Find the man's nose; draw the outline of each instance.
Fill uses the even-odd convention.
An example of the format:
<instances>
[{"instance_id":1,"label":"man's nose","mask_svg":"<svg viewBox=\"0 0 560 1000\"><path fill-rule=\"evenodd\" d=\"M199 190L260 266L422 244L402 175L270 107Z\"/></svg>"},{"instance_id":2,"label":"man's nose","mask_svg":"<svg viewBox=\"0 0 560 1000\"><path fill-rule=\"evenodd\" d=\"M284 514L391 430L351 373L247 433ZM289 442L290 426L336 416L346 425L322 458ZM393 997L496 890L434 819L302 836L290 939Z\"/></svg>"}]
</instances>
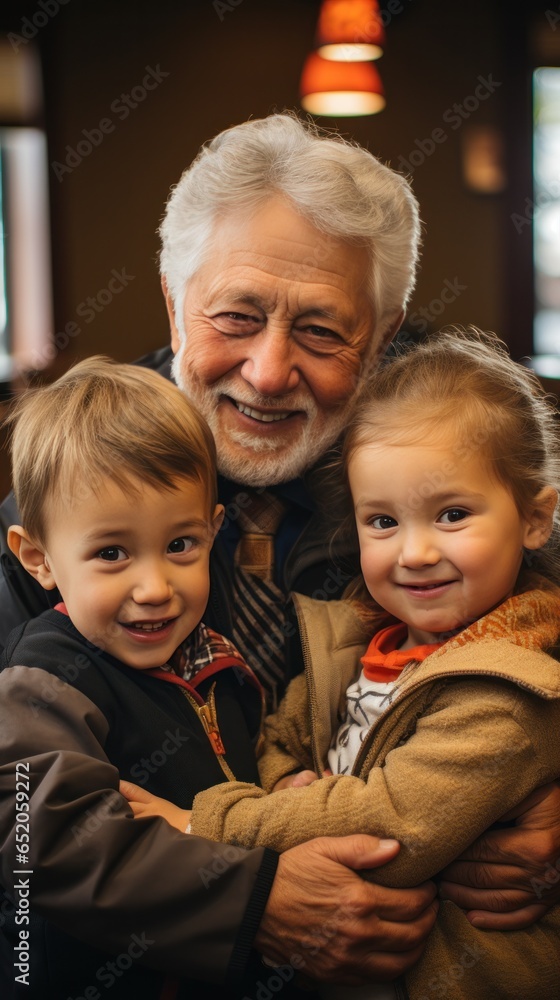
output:
<instances>
[{"instance_id":1,"label":"man's nose","mask_svg":"<svg viewBox=\"0 0 560 1000\"><path fill-rule=\"evenodd\" d=\"M426 566L436 565L440 560L441 556L437 542L431 530L416 527L405 531L402 536L402 542L398 562L400 566L417 569Z\"/></svg>"},{"instance_id":2,"label":"man's nose","mask_svg":"<svg viewBox=\"0 0 560 1000\"><path fill-rule=\"evenodd\" d=\"M285 330L267 328L249 340L248 355L240 370L243 378L261 395L277 396L285 394L297 388L300 381L300 374L294 363L294 355L297 347Z\"/></svg>"}]
</instances>

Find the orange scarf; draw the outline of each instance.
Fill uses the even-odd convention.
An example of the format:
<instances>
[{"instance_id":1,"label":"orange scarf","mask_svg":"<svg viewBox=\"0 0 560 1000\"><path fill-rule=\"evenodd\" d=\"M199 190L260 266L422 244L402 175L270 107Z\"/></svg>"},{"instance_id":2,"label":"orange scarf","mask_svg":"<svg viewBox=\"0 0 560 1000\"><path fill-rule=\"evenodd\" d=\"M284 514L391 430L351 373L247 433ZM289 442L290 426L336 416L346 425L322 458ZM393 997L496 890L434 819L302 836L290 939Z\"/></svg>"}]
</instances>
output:
<instances>
[{"instance_id":1,"label":"orange scarf","mask_svg":"<svg viewBox=\"0 0 560 1000\"><path fill-rule=\"evenodd\" d=\"M387 627L378 632L372 640L365 655L361 659L365 676L370 680L387 683L396 680L405 666L412 661L422 662L426 657L440 647L444 643L426 644L403 650L398 648L406 639L408 635L408 627L402 623Z\"/></svg>"}]
</instances>

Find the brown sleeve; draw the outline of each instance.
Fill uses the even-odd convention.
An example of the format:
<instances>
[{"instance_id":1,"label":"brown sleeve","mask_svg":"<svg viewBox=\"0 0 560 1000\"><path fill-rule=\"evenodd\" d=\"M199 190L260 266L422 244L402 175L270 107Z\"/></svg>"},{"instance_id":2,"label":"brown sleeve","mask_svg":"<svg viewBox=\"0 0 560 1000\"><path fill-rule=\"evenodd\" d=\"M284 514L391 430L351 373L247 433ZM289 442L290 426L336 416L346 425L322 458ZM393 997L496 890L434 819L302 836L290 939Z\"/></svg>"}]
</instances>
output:
<instances>
[{"instance_id":1,"label":"brown sleeve","mask_svg":"<svg viewBox=\"0 0 560 1000\"><path fill-rule=\"evenodd\" d=\"M191 828L197 835L231 839L250 848L262 843L281 851L316 836L362 833L395 838L401 843L401 851L393 861L371 873L374 881L400 887L414 886L438 872L496 820L538 786L560 774L560 745L556 735L560 722L560 702L520 694L514 686L492 681L464 680L444 689L417 723L416 730L407 741L387 754L383 767L373 766L366 780L352 776L325 777L304 788L283 790L269 795L255 786L241 783L220 784L195 796Z\"/></svg>"},{"instance_id":2,"label":"brown sleeve","mask_svg":"<svg viewBox=\"0 0 560 1000\"><path fill-rule=\"evenodd\" d=\"M292 680L276 713L267 717L265 721L263 749L258 761L259 773L263 788L269 792L281 778L301 769L314 769L309 724L309 697L305 675L301 674Z\"/></svg>"}]
</instances>

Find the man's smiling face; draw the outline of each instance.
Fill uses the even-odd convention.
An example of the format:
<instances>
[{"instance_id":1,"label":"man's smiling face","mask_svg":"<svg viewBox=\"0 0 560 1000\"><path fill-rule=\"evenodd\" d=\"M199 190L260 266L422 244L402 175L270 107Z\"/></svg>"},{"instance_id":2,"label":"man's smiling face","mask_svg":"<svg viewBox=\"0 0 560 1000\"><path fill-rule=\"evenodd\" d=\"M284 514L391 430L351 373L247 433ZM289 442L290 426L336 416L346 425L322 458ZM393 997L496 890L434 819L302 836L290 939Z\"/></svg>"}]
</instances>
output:
<instances>
[{"instance_id":1,"label":"man's smiling face","mask_svg":"<svg viewBox=\"0 0 560 1000\"><path fill-rule=\"evenodd\" d=\"M207 418L216 439L219 470L231 478L252 485L265 485L292 479L315 462L341 434L359 390L364 360L380 353L384 343L372 347L373 311L366 287L371 262L365 249L321 233L280 197L272 197L251 217L241 210L228 215L215 225L210 252L200 269L187 285L183 313L185 336L181 338L169 299L175 380Z\"/></svg>"}]
</instances>

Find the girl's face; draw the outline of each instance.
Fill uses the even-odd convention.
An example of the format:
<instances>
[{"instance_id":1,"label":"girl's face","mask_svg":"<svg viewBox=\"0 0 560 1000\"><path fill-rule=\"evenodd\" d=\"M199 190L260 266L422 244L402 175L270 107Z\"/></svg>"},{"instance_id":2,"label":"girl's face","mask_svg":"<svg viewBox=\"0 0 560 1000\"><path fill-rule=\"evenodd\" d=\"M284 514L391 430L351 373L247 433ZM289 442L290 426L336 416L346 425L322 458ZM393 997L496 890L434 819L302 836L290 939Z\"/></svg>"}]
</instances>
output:
<instances>
[{"instance_id":1,"label":"girl's face","mask_svg":"<svg viewBox=\"0 0 560 1000\"><path fill-rule=\"evenodd\" d=\"M443 635L471 624L511 595L522 563L523 548L535 549L543 545L550 532L549 519L540 517L531 525L521 516L508 490L492 476L479 446L460 447L452 433L433 444L397 445L381 441L359 447L351 457L348 470L360 545L362 573L371 596L386 610L409 626L409 636L404 648L441 640Z\"/></svg>"}]
</instances>

